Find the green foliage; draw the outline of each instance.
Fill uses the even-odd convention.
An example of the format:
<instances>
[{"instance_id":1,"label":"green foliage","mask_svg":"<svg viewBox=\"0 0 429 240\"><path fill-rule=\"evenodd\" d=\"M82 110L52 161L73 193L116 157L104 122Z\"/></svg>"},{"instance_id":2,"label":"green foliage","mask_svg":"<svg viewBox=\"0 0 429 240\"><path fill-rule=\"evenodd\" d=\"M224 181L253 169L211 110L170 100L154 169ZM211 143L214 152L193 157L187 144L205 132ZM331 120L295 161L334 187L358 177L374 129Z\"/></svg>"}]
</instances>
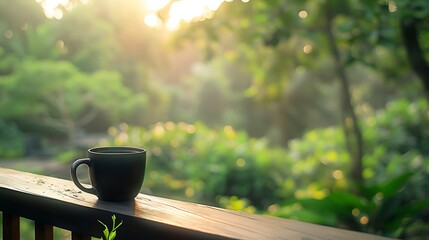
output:
<instances>
[{"instance_id":1,"label":"green foliage","mask_svg":"<svg viewBox=\"0 0 429 240\"><path fill-rule=\"evenodd\" d=\"M366 182L357 185L358 192L354 193L349 190L351 185L347 184L347 179L337 179L337 185L329 189L328 175L317 174L319 186L309 185L305 191L305 185L300 186L295 195L296 199L287 201L280 205L269 206L268 211L274 215L334 226L344 226L351 229L394 237L418 237L427 234L423 229L428 226L427 219L429 198L428 191L428 174L429 162L426 142L429 135L427 131L429 118L427 104L425 100L410 102L404 99L390 102L385 109L369 115L364 120L364 134L366 149L364 158ZM326 159L321 154L325 154L330 150L326 149L319 152L318 145L327 147L331 145L329 140L320 136L323 131L313 131L315 141L311 142L311 138L303 136L302 146L297 153L293 153L293 147L289 150L292 155L299 154L303 157L315 155L320 160ZM340 141L332 146L339 147L331 152L336 155L345 151ZM334 169L332 177L337 178L343 175ZM318 161L315 160L305 168L311 170ZM342 166L347 166L349 161L344 161ZM341 139L341 135L339 135L333 139ZM340 165L338 169L345 170Z\"/></svg>"},{"instance_id":2,"label":"green foliage","mask_svg":"<svg viewBox=\"0 0 429 240\"><path fill-rule=\"evenodd\" d=\"M295 187L298 189L302 189L315 184L325 187L329 189L334 188L338 188L343 189L347 187L347 182L346 177L350 164L348 153L345 149L343 133L341 129L336 127L329 128L313 130L308 132L301 138L290 141L287 152L292 159L294 164L290 166L293 174Z\"/></svg>"},{"instance_id":3,"label":"green foliage","mask_svg":"<svg viewBox=\"0 0 429 240\"><path fill-rule=\"evenodd\" d=\"M338 128L332 128L310 131L302 138L290 142L288 150L269 146L265 140L251 138L244 132L234 130L230 125L218 130L213 130L200 123L194 125L183 123L158 123L150 129L133 127L123 124L116 128L110 128L109 133L114 140L105 144L145 146L150 154L145 185L159 195L189 199L200 202L213 203L217 197L226 196L235 196L239 198L247 198L250 205L263 209L286 198L297 197L324 197L327 191L334 189L347 189L348 185L345 168L349 165L348 157L343 145L342 131Z\"/></svg>"},{"instance_id":4,"label":"green foliage","mask_svg":"<svg viewBox=\"0 0 429 240\"><path fill-rule=\"evenodd\" d=\"M254 206L250 205L250 203L248 199L242 198L241 199L236 196L232 196L230 197L219 197L218 199L219 205L223 208L224 208L237 211L252 213L255 213L256 210Z\"/></svg>"},{"instance_id":5,"label":"green foliage","mask_svg":"<svg viewBox=\"0 0 429 240\"><path fill-rule=\"evenodd\" d=\"M37 61L27 60L22 62L13 74L0 78L1 94L0 108L9 110L0 112L0 117L4 119L22 119L35 125L47 126L65 133L70 137L80 128L86 125L95 118L98 114L102 113L109 118L112 124L131 112L138 103L143 108L145 101L142 95L130 99L131 91L123 86L120 74L116 72L98 71L91 74L87 74L80 71L71 63L63 61Z\"/></svg>"},{"instance_id":6,"label":"green foliage","mask_svg":"<svg viewBox=\"0 0 429 240\"><path fill-rule=\"evenodd\" d=\"M426 210L429 203L429 199L421 200L409 201L405 190L409 184L407 184L413 175L412 173L405 173L375 185L365 184L361 184L359 189L361 193L357 194L344 191L334 191L330 193L325 197L321 199L308 198L291 200L283 204L282 207L273 215L292 218L315 223L335 226L344 225L345 228L392 237L399 237L403 238L407 232L409 227L418 222L423 218L422 210Z\"/></svg>"},{"instance_id":7,"label":"green foliage","mask_svg":"<svg viewBox=\"0 0 429 240\"><path fill-rule=\"evenodd\" d=\"M424 220L418 225L412 212L420 208L429 194L429 158L428 105L424 100L393 101L398 95L415 97L421 91L409 69L398 26L399 22L416 20L421 44L427 58L429 5L427 0L366 1L275 1L225 2L210 20L192 24L177 33L183 44L180 53L169 48L165 31L151 30L144 24L145 16L138 1L94 0L69 12L59 21L47 20L34 0L0 1L0 120L0 149L17 149L11 156L17 156L23 145L22 133L10 122L58 129L72 135L91 121L98 126L126 121L138 126L132 127L123 124L108 131L114 139L111 144L145 146L149 153L145 186L158 195L215 204L232 209L253 212L267 212L315 222L396 236L425 225ZM389 101L385 109L365 117L362 123L365 141L364 170L365 182L358 193L350 193L349 162L341 129L336 126L339 116L337 106L340 94L336 87L334 69L326 37L326 27L333 30L350 78L355 104L377 109ZM201 46L211 61L203 61L200 55ZM333 18L332 26L326 26L326 17L329 12ZM273 139L285 144L281 147L269 146ZM400 218L410 222L409 226L397 225ZM360 224L361 214L366 214L368 224ZM186 124L178 121L205 121L197 124ZM252 138L270 134L271 140ZM166 119L180 123L169 122L152 124ZM360 210L356 217L351 213L355 208ZM64 157L71 158L73 152L66 152Z\"/></svg>"},{"instance_id":8,"label":"green foliage","mask_svg":"<svg viewBox=\"0 0 429 240\"><path fill-rule=\"evenodd\" d=\"M101 224L102 224L105 229L103 230L103 234L104 236L99 240L111 240L115 239L116 235L116 231L123 223L123 221L121 221L117 226L116 223L116 216L114 215L112 215L112 227L110 231L108 227L108 226L101 221L99 220L97 221Z\"/></svg>"},{"instance_id":9,"label":"green foliage","mask_svg":"<svg viewBox=\"0 0 429 240\"><path fill-rule=\"evenodd\" d=\"M365 119L366 125L365 131L366 147L366 153L364 158L365 166L364 175L371 183L381 179L385 179L408 171L416 173L411 185L407 190L409 197L428 198L429 180L429 124L428 105L426 101L422 99L412 102L402 99L390 102L387 106L385 110L377 112L374 116L370 116Z\"/></svg>"},{"instance_id":10,"label":"green foliage","mask_svg":"<svg viewBox=\"0 0 429 240\"><path fill-rule=\"evenodd\" d=\"M0 158L13 158L20 157L24 154L25 148L25 141L23 133L20 131L16 125L12 123L8 123L4 121L0 120Z\"/></svg>"},{"instance_id":11,"label":"green foliage","mask_svg":"<svg viewBox=\"0 0 429 240\"><path fill-rule=\"evenodd\" d=\"M418 235L417 231L427 225L426 221L428 198L428 168L426 143L428 135L423 129L427 128L427 109L425 101L417 101L413 103L403 100L390 102L385 110L367 116L363 121L365 141L367 145L365 155L365 183L352 183L349 178L350 162L344 143L342 129L334 127L309 131L301 138L290 141L286 150L270 146L262 139L251 139L245 132L237 131L228 126L217 130L210 129L200 123L194 125L182 123L158 123L150 129L133 127L123 124L108 131L114 140L108 144L145 146L148 150L148 167L145 185L155 194L212 204L235 210L251 212L263 212L274 215L334 226L341 226L351 229L394 237ZM350 192L355 188L359 192Z\"/></svg>"},{"instance_id":12,"label":"green foliage","mask_svg":"<svg viewBox=\"0 0 429 240\"><path fill-rule=\"evenodd\" d=\"M104 21L96 16L92 8L90 8L96 4L92 2L89 7L82 7L77 11L69 12L71 13L65 15L61 22L55 22L53 25L53 29L58 40L62 42L64 51L67 53L63 54L62 58L71 62L81 70L88 72L93 72L102 69L110 69L113 65L114 59L118 54L118 48L120 46L115 38L113 27L108 21ZM70 29L74 29L74 31L70 31Z\"/></svg>"},{"instance_id":13,"label":"green foliage","mask_svg":"<svg viewBox=\"0 0 429 240\"><path fill-rule=\"evenodd\" d=\"M152 129L147 129L123 125L118 128L112 128L108 131L114 139L110 144L143 146L149 150L147 176L144 184L158 195L180 198L213 204L217 196L235 196L248 198L254 206L263 207L279 200L278 189L284 178L292 172L285 166L290 164L285 151L279 148L269 148L266 141L262 139L252 139L244 132L235 130L229 126L217 130L213 130L200 123L194 125L182 123L165 122L167 123L157 123Z\"/></svg>"},{"instance_id":14,"label":"green foliage","mask_svg":"<svg viewBox=\"0 0 429 240\"><path fill-rule=\"evenodd\" d=\"M81 155L82 154L75 150L65 150L67 151L63 151L55 157L55 159L61 162L69 163L79 158Z\"/></svg>"}]
</instances>

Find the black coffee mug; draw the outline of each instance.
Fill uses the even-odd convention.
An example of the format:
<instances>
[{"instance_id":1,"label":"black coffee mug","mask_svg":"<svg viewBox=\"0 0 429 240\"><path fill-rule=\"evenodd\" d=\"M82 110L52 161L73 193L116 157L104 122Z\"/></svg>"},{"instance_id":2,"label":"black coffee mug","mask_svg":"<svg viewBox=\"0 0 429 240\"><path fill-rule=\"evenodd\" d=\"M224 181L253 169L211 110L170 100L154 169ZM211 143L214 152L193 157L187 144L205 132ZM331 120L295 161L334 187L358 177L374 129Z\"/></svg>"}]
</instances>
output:
<instances>
[{"instance_id":1,"label":"black coffee mug","mask_svg":"<svg viewBox=\"0 0 429 240\"><path fill-rule=\"evenodd\" d=\"M134 199L139 193L143 183L145 173L146 161L146 150L142 148L134 147L110 146L112 147L99 147L88 149L88 158L79 159L73 162L71 166L71 177L75 185L82 191L96 195L100 200L109 201L126 201ZM89 168L89 174L92 186L89 188L83 186L79 181L76 175L76 171L80 164L86 164Z\"/></svg>"}]
</instances>

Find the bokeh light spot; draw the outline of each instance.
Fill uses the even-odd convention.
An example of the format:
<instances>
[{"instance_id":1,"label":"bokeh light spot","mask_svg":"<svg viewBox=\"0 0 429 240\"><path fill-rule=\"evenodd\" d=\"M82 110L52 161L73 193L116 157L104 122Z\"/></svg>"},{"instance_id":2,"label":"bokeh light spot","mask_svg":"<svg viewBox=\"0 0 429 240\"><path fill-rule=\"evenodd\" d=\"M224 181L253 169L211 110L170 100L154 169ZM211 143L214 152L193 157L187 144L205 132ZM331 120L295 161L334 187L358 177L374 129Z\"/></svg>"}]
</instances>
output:
<instances>
[{"instance_id":1,"label":"bokeh light spot","mask_svg":"<svg viewBox=\"0 0 429 240\"><path fill-rule=\"evenodd\" d=\"M356 208L355 207L352 211L352 215L356 217L360 214L360 210Z\"/></svg>"},{"instance_id":2,"label":"bokeh light spot","mask_svg":"<svg viewBox=\"0 0 429 240\"><path fill-rule=\"evenodd\" d=\"M311 53L313 49L312 45L308 44L306 44L305 46L304 44L303 51L306 55L307 54Z\"/></svg>"},{"instance_id":3,"label":"bokeh light spot","mask_svg":"<svg viewBox=\"0 0 429 240\"><path fill-rule=\"evenodd\" d=\"M173 121L169 121L165 123L165 127L168 131L172 131L175 130L176 126L175 123L171 122Z\"/></svg>"},{"instance_id":4,"label":"bokeh light spot","mask_svg":"<svg viewBox=\"0 0 429 240\"><path fill-rule=\"evenodd\" d=\"M237 167L241 168L245 166L246 165L246 161L244 159L240 158L241 159L237 159L236 163Z\"/></svg>"},{"instance_id":5,"label":"bokeh light spot","mask_svg":"<svg viewBox=\"0 0 429 240\"><path fill-rule=\"evenodd\" d=\"M339 180L344 178L344 175L342 171L340 170L336 170L332 172L332 175L334 179Z\"/></svg>"},{"instance_id":6,"label":"bokeh light spot","mask_svg":"<svg viewBox=\"0 0 429 240\"><path fill-rule=\"evenodd\" d=\"M397 11L397 5L395 1L388 1L388 8L389 12L390 12L392 13Z\"/></svg>"},{"instance_id":7,"label":"bokeh light spot","mask_svg":"<svg viewBox=\"0 0 429 240\"><path fill-rule=\"evenodd\" d=\"M279 209L279 205L277 204L273 204L269 206L267 210L269 211L267 212L273 213L277 212Z\"/></svg>"},{"instance_id":8,"label":"bokeh light spot","mask_svg":"<svg viewBox=\"0 0 429 240\"><path fill-rule=\"evenodd\" d=\"M301 19L304 19L308 17L308 12L304 10L303 10L299 12L298 15Z\"/></svg>"},{"instance_id":9,"label":"bokeh light spot","mask_svg":"<svg viewBox=\"0 0 429 240\"><path fill-rule=\"evenodd\" d=\"M363 225L364 225L368 224L369 220L370 219L366 216L364 216L360 218L359 222Z\"/></svg>"},{"instance_id":10,"label":"bokeh light spot","mask_svg":"<svg viewBox=\"0 0 429 240\"><path fill-rule=\"evenodd\" d=\"M384 196L385 195L381 192L379 192L375 195L375 199L378 201L379 201L383 200Z\"/></svg>"},{"instance_id":11,"label":"bokeh light spot","mask_svg":"<svg viewBox=\"0 0 429 240\"><path fill-rule=\"evenodd\" d=\"M185 191L185 195L190 198L194 196L195 194L195 192L193 188L189 187L187 187Z\"/></svg>"},{"instance_id":12,"label":"bokeh light spot","mask_svg":"<svg viewBox=\"0 0 429 240\"><path fill-rule=\"evenodd\" d=\"M224 131L227 137L229 138L233 138L235 136L235 132L232 126L227 125L227 126L224 127Z\"/></svg>"},{"instance_id":13,"label":"bokeh light spot","mask_svg":"<svg viewBox=\"0 0 429 240\"><path fill-rule=\"evenodd\" d=\"M195 133L196 129L197 128L193 125L188 125L187 128L187 132L191 134Z\"/></svg>"},{"instance_id":14,"label":"bokeh light spot","mask_svg":"<svg viewBox=\"0 0 429 240\"><path fill-rule=\"evenodd\" d=\"M13 31L11 30L6 30L4 33L4 37L8 39L12 39L13 35Z\"/></svg>"}]
</instances>

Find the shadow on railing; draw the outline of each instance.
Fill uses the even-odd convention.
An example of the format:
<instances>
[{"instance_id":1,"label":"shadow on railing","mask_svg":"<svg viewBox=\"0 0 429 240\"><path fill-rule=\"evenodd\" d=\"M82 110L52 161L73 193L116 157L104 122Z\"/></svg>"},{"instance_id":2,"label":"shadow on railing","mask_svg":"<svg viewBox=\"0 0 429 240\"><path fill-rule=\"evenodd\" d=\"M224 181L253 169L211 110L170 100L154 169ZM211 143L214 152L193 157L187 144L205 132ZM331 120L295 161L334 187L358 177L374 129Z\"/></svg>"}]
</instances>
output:
<instances>
[{"instance_id":1,"label":"shadow on railing","mask_svg":"<svg viewBox=\"0 0 429 240\"><path fill-rule=\"evenodd\" d=\"M20 216L35 221L35 240L46 240L53 239L53 226L71 231L72 239L91 239L90 235L100 238L104 229L98 220L110 224L112 215L116 215L117 219L123 221L123 225L117 230L117 236L114 240L127 239L224 239L296 239L303 240L326 239L387 239L379 236L322 226L285 219L237 212L203 205L139 194L135 200L128 202L113 203L100 201L93 195L79 191L71 181L0 168L0 209L3 219L3 240L10 240L19 239L19 222Z\"/></svg>"}]
</instances>

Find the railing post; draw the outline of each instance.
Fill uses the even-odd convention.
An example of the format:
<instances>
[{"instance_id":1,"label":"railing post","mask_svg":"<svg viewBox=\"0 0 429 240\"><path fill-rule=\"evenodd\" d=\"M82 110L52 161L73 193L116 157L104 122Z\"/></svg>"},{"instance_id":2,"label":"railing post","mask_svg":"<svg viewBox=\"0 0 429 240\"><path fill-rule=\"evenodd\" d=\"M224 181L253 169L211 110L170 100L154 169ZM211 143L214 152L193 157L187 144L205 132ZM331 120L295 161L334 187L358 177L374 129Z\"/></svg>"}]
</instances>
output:
<instances>
[{"instance_id":1,"label":"railing post","mask_svg":"<svg viewBox=\"0 0 429 240\"><path fill-rule=\"evenodd\" d=\"M20 236L20 220L19 216L17 216L3 212L3 239L6 240L19 240Z\"/></svg>"},{"instance_id":2,"label":"railing post","mask_svg":"<svg viewBox=\"0 0 429 240\"><path fill-rule=\"evenodd\" d=\"M35 224L35 240L53 240L53 226L44 224L36 221Z\"/></svg>"}]
</instances>

